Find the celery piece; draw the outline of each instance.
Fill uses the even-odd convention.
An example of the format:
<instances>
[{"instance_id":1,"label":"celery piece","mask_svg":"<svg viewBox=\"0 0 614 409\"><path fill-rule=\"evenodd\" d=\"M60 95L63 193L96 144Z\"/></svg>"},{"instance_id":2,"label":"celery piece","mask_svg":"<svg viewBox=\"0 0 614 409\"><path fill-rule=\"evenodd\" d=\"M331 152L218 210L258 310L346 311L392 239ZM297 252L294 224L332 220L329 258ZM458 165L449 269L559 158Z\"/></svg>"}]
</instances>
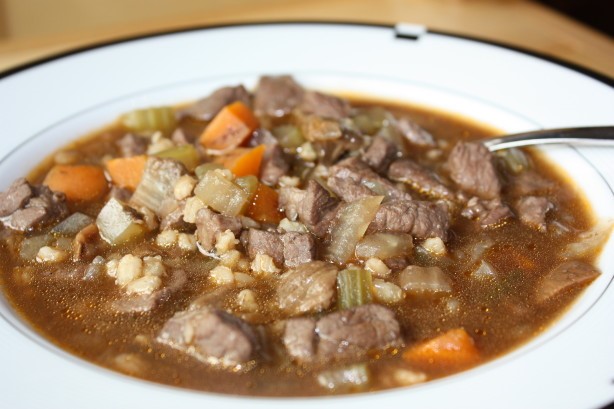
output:
<instances>
[{"instance_id":1,"label":"celery piece","mask_svg":"<svg viewBox=\"0 0 614 409\"><path fill-rule=\"evenodd\" d=\"M223 172L218 170L214 170L206 173L195 188L194 192L206 205L219 212L227 216L236 216L243 213L248 203L249 195L244 189L225 177Z\"/></svg>"},{"instance_id":2,"label":"celery piece","mask_svg":"<svg viewBox=\"0 0 614 409\"><path fill-rule=\"evenodd\" d=\"M139 238L145 233L146 229L142 220L138 217L136 211L123 203L112 197L100 211L96 220L96 224L99 230L100 236L107 242L112 245L124 244Z\"/></svg>"},{"instance_id":3,"label":"celery piece","mask_svg":"<svg viewBox=\"0 0 614 409\"><path fill-rule=\"evenodd\" d=\"M339 309L347 309L370 303L372 300L372 295L373 285L371 273L365 270L356 268L342 270L338 273L337 278L338 305Z\"/></svg>"},{"instance_id":4,"label":"celery piece","mask_svg":"<svg viewBox=\"0 0 614 409\"><path fill-rule=\"evenodd\" d=\"M221 164L212 162L208 162L198 166L194 169L194 171L196 175L199 180L203 178L203 177L208 171L216 169L223 169L223 167Z\"/></svg>"},{"instance_id":5,"label":"celery piece","mask_svg":"<svg viewBox=\"0 0 614 409\"><path fill-rule=\"evenodd\" d=\"M277 139L278 139L279 143L283 148L291 150L295 150L302 145L306 141L298 127L291 125L282 125L273 129L272 132Z\"/></svg>"},{"instance_id":6,"label":"celery piece","mask_svg":"<svg viewBox=\"0 0 614 409\"><path fill-rule=\"evenodd\" d=\"M343 206L339 212L337 217L331 229L331 238L330 243L325 251L326 258L333 262L344 263L348 261L354 254L356 245L363 236L373 219L384 196L371 196L356 200Z\"/></svg>"},{"instance_id":7,"label":"celery piece","mask_svg":"<svg viewBox=\"0 0 614 409\"><path fill-rule=\"evenodd\" d=\"M169 107L150 107L152 108L140 109L131 111L121 116L120 120L123 125L130 130L136 132L151 132L160 131L169 134L176 126L176 122L174 110Z\"/></svg>"},{"instance_id":8,"label":"celery piece","mask_svg":"<svg viewBox=\"0 0 614 409\"><path fill-rule=\"evenodd\" d=\"M156 157L173 159L183 163L188 171L193 171L198 165L200 161L199 155L196 149L193 145L181 145L176 147L170 148L154 154Z\"/></svg>"},{"instance_id":9,"label":"celery piece","mask_svg":"<svg viewBox=\"0 0 614 409\"><path fill-rule=\"evenodd\" d=\"M362 109L357 115L352 118L354 124L363 134L370 135L375 135L382 127L390 114L385 109L378 107Z\"/></svg>"},{"instance_id":10,"label":"celery piece","mask_svg":"<svg viewBox=\"0 0 614 409\"><path fill-rule=\"evenodd\" d=\"M252 175L236 178L234 182L244 190L248 195L248 202L251 202L255 194L258 187L259 182L257 177Z\"/></svg>"},{"instance_id":11,"label":"celery piece","mask_svg":"<svg viewBox=\"0 0 614 409\"><path fill-rule=\"evenodd\" d=\"M361 363L324 371L318 374L317 379L319 385L332 391L345 391L360 390L366 388L370 382L370 378L368 368L366 363Z\"/></svg>"},{"instance_id":12,"label":"celery piece","mask_svg":"<svg viewBox=\"0 0 614 409\"><path fill-rule=\"evenodd\" d=\"M496 152L496 155L502 159L503 163L508 170L514 174L518 174L526 170L531 168L531 163L529 158L521 149L515 148L510 148L508 149L504 149Z\"/></svg>"}]
</instances>

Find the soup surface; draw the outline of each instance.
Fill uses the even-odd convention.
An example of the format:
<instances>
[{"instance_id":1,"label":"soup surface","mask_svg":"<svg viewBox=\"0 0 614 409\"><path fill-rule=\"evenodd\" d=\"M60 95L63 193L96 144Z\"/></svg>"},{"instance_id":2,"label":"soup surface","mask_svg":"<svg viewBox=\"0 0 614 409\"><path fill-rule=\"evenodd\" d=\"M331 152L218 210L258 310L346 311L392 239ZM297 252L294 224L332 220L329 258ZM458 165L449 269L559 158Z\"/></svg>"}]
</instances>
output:
<instances>
[{"instance_id":1,"label":"soup surface","mask_svg":"<svg viewBox=\"0 0 614 409\"><path fill-rule=\"evenodd\" d=\"M610 229L593 223L584 200L557 170L533 152L513 149L493 154L476 141L494 134L492 129L438 112L365 100L349 100L304 89L290 77L262 77L253 94L241 86L224 87L196 103L179 108L159 107L129 112L108 128L65 147L0 195L1 284L8 299L25 320L56 345L98 365L151 381L200 390L244 395L295 396L350 393L413 385L465 370L500 356L535 336L552 322L600 272L592 264Z\"/></svg>"}]
</instances>

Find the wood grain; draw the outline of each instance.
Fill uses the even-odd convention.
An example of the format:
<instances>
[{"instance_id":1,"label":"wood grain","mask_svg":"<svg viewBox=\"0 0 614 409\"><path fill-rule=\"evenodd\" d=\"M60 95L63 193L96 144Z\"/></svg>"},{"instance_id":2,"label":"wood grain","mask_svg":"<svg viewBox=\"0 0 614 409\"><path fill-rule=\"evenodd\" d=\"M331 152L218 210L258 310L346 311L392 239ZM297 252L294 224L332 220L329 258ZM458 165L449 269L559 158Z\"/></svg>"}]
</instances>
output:
<instances>
[{"instance_id":1,"label":"wood grain","mask_svg":"<svg viewBox=\"0 0 614 409\"><path fill-rule=\"evenodd\" d=\"M0 70L79 46L152 32L212 24L259 21L303 20L359 21L391 24L402 21L423 24L430 28L489 39L525 48L574 63L614 77L614 41L608 37L537 3L524 0L265 0L228 0L222 1L184 0L167 1L163 0L90 0L85 1L65 0L0 0L0 24L3 10L6 22L0 32Z\"/></svg>"}]
</instances>

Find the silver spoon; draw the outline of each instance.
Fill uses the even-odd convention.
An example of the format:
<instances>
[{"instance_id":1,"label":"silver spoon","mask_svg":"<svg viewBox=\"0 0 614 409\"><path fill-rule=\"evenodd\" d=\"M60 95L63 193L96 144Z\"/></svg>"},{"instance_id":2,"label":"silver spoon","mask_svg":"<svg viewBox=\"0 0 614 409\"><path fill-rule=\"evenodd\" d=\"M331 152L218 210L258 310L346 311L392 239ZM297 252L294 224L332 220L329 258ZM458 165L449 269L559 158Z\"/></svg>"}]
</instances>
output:
<instances>
[{"instance_id":1,"label":"silver spoon","mask_svg":"<svg viewBox=\"0 0 614 409\"><path fill-rule=\"evenodd\" d=\"M603 126L599 127L589 127L567 128L542 130L513 134L491 139L483 140L482 143L491 151L524 146L540 144L568 144L581 145L604 146L614 147L614 126Z\"/></svg>"}]
</instances>

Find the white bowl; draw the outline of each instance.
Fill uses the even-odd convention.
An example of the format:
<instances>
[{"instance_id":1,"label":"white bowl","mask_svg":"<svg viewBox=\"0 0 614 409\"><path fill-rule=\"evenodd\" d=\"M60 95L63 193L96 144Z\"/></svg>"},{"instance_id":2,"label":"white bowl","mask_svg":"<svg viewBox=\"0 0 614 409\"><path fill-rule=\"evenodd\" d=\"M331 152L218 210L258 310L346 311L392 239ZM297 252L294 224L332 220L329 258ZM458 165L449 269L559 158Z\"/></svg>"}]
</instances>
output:
<instances>
[{"instance_id":1,"label":"white bowl","mask_svg":"<svg viewBox=\"0 0 614 409\"><path fill-rule=\"evenodd\" d=\"M113 120L124 111L147 106L183 102L205 95L220 85L239 83L252 87L260 74L291 73L307 87L416 103L461 114L509 132L582 125L611 125L614 121L614 89L610 80L503 47L439 33L431 33L412 26L397 27L323 23L280 23L211 27L134 39L86 49L0 74L0 106L3 140L0 149L0 190L28 171L54 149ZM131 378L101 368L69 355L38 335L12 311L5 299L0 297L0 382L4 408L100 407L197 408L208 406L235 408L306 406L368 408L378 405L401 405L414 408L443 407L501 408L524 407L590 408L614 401L614 327L610 321L614 306L614 240L610 240L598 262L603 274L585 291L564 316L545 332L518 349L485 365L453 376L414 387L359 395L327 398L273 399L225 396L178 389ZM589 148L575 149L562 146L543 150L575 181L580 194L586 194L597 218L614 218L614 166L611 159L614 150Z\"/></svg>"}]
</instances>

